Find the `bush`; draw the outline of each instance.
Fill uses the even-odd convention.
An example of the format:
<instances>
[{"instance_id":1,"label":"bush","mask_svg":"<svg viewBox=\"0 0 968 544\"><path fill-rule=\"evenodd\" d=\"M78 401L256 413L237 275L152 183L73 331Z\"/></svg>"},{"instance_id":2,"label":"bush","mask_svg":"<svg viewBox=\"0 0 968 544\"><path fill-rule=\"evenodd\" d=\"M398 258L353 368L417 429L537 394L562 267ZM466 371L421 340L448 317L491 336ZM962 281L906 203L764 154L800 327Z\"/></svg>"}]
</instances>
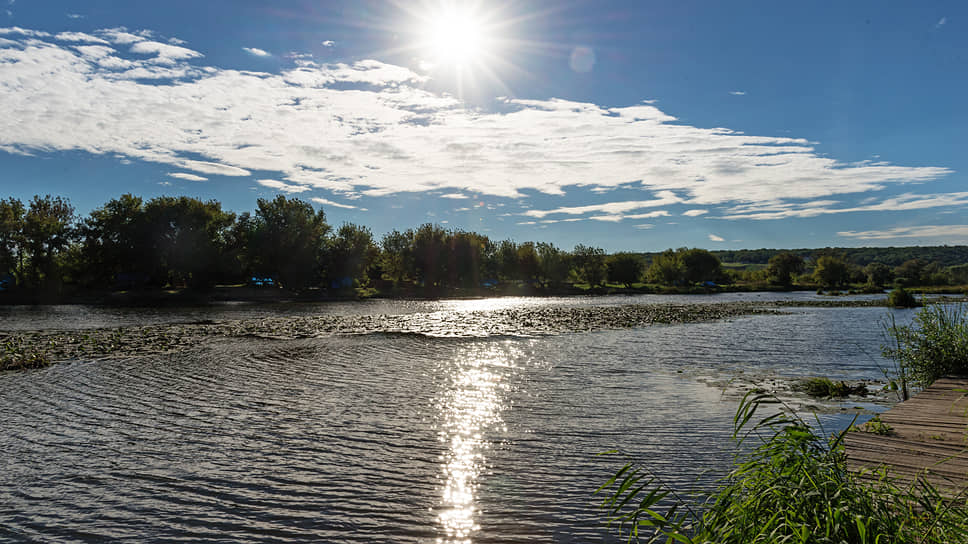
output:
<instances>
[{"instance_id":1,"label":"bush","mask_svg":"<svg viewBox=\"0 0 968 544\"><path fill-rule=\"evenodd\" d=\"M732 471L723 479L721 487L698 505L679 500L665 500L674 494L644 467L630 462L598 490L610 492L603 502L609 525L628 535L629 541L698 543L902 543L906 542L939 543L965 542L968 538L968 509L964 500L946 501L935 489L921 482L916 489L895 486L891 482L863 483L847 470L842 438L848 430L825 440L799 417L782 412L766 417L746 431L759 405L778 402L773 397L750 393L745 396L737 412L734 438L741 442L758 431L767 434L756 448L738 459Z\"/></svg>"},{"instance_id":2,"label":"bush","mask_svg":"<svg viewBox=\"0 0 968 544\"><path fill-rule=\"evenodd\" d=\"M888 306L896 308L911 308L921 306L914 296L909 293L902 287L898 287L889 293L887 301Z\"/></svg>"},{"instance_id":3,"label":"bush","mask_svg":"<svg viewBox=\"0 0 968 544\"><path fill-rule=\"evenodd\" d=\"M798 384L797 388L811 396L822 398L842 398L853 394L863 396L867 394L867 387L863 384L852 386L843 381L835 382L825 377L815 377L806 379Z\"/></svg>"},{"instance_id":4,"label":"bush","mask_svg":"<svg viewBox=\"0 0 968 544\"><path fill-rule=\"evenodd\" d=\"M937 379L949 375L968 375L968 315L963 304L951 305L934 304L923 307L915 316L911 326L900 326L893 324L886 329L892 345L883 347L883 355L895 360L896 372L902 384L910 382L919 387L927 387Z\"/></svg>"}]
</instances>

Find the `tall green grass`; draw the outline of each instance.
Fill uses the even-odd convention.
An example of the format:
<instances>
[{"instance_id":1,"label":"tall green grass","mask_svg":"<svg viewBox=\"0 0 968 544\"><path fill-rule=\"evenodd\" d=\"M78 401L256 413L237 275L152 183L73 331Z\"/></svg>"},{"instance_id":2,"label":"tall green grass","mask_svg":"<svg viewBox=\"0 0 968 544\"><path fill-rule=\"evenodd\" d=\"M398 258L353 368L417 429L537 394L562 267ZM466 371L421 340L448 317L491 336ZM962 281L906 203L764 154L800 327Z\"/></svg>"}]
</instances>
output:
<instances>
[{"instance_id":1,"label":"tall green grass","mask_svg":"<svg viewBox=\"0 0 968 544\"><path fill-rule=\"evenodd\" d=\"M964 304L929 304L920 309L915 316L911 325L898 325L893 321L885 328L890 344L882 350L884 356L894 360L894 376L905 385L909 382L918 387L927 387L937 379L949 375L968 375L968 313Z\"/></svg>"},{"instance_id":2,"label":"tall green grass","mask_svg":"<svg viewBox=\"0 0 968 544\"><path fill-rule=\"evenodd\" d=\"M751 450L739 455L731 471L720 483L719 488L698 502L682 500L646 467L632 461L626 464L596 492L605 495L602 505L610 528L630 542L731 543L856 543L863 544L968 542L968 505L964 493L949 500L925 482L913 487L901 487L882 477L878 483L862 483L846 467L843 440L847 430L826 439L799 417L783 411L754 420L761 406L779 402L772 396L749 393L743 399L734 418L734 438L741 444L749 440L759 441Z\"/></svg>"}]
</instances>

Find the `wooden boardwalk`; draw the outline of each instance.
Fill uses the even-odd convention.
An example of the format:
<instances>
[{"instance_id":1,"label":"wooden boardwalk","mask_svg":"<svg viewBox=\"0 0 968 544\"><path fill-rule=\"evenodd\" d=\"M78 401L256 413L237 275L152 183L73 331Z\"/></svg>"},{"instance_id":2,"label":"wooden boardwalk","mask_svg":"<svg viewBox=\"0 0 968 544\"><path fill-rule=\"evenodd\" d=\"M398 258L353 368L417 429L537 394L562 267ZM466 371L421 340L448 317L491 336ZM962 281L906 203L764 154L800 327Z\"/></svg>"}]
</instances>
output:
<instances>
[{"instance_id":1,"label":"wooden boardwalk","mask_svg":"<svg viewBox=\"0 0 968 544\"><path fill-rule=\"evenodd\" d=\"M917 478L923 478L944 494L953 496L963 492L968 485L968 378L943 378L910 399L881 414L880 418L893 429L889 436L862 432L848 432L845 441L849 469L859 473L865 478L876 479L878 474L869 472L883 467L889 476L897 479L897 484L909 484Z\"/></svg>"}]
</instances>

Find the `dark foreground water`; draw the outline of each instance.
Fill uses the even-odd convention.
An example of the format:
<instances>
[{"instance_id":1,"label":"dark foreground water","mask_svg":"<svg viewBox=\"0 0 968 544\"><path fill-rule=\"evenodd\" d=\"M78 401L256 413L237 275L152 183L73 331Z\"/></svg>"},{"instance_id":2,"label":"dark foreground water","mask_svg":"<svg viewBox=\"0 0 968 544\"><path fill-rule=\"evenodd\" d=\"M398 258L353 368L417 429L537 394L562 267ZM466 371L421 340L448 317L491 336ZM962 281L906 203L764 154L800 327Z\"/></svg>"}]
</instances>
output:
<instances>
[{"instance_id":1,"label":"dark foreground water","mask_svg":"<svg viewBox=\"0 0 968 544\"><path fill-rule=\"evenodd\" d=\"M729 438L737 397L707 383L782 380L819 374L844 379L880 378L880 321L889 314L882 308L800 309L789 315L763 315L720 322L529 338L462 339L380 334L295 341L221 340L187 353L90 362L68 362L47 369L0 374L0 541L368 542L599 542L605 540L593 493L624 461L596 453L618 447L682 490L706 487L729 466L732 448ZM824 417L831 425L842 425L846 418Z\"/></svg>"}]
</instances>

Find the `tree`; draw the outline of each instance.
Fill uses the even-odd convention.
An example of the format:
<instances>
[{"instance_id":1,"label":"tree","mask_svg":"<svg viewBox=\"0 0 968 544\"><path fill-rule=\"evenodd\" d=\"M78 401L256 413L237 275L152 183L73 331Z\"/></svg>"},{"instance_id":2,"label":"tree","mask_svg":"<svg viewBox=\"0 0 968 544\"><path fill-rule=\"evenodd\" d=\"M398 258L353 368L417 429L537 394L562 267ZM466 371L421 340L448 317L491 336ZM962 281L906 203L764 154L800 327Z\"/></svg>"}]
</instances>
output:
<instances>
[{"instance_id":1,"label":"tree","mask_svg":"<svg viewBox=\"0 0 968 544\"><path fill-rule=\"evenodd\" d=\"M792 283L792 275L803 273L804 267L804 260L800 255L789 252L783 252L770 257L767 269L767 273L771 282L788 288Z\"/></svg>"},{"instance_id":2,"label":"tree","mask_svg":"<svg viewBox=\"0 0 968 544\"><path fill-rule=\"evenodd\" d=\"M648 282L664 285L675 285L684 282L684 267L679 254L671 249L669 249L661 253L654 255L650 266L646 275Z\"/></svg>"},{"instance_id":3,"label":"tree","mask_svg":"<svg viewBox=\"0 0 968 544\"><path fill-rule=\"evenodd\" d=\"M448 277L447 265L449 260L447 252L449 233L438 225L428 223L420 226L413 234L414 279L429 288L443 286L444 278Z\"/></svg>"},{"instance_id":4,"label":"tree","mask_svg":"<svg viewBox=\"0 0 968 544\"><path fill-rule=\"evenodd\" d=\"M519 279L530 282L536 279L539 272L539 261L534 242L525 242L518 246L517 251L517 266Z\"/></svg>"},{"instance_id":5,"label":"tree","mask_svg":"<svg viewBox=\"0 0 968 544\"><path fill-rule=\"evenodd\" d=\"M91 212L88 218L83 221L79 229L83 237L83 255L85 274L90 282L101 284L114 283L121 274L139 275L145 277L150 271L150 252L146 251L150 243L148 238L146 217L142 199L129 194L124 194Z\"/></svg>"},{"instance_id":6,"label":"tree","mask_svg":"<svg viewBox=\"0 0 968 544\"><path fill-rule=\"evenodd\" d=\"M259 199L252 224L249 253L253 269L261 275L276 277L284 287L295 290L303 289L319 276L321 259L326 239L330 229L323 210L315 211L310 204L301 200L280 195L273 200Z\"/></svg>"},{"instance_id":7,"label":"tree","mask_svg":"<svg viewBox=\"0 0 968 544\"><path fill-rule=\"evenodd\" d=\"M916 258L907 260L895 268L894 273L897 282L903 285L918 285L922 283L922 274L924 267L924 262Z\"/></svg>"},{"instance_id":8,"label":"tree","mask_svg":"<svg viewBox=\"0 0 968 544\"><path fill-rule=\"evenodd\" d=\"M575 247L573 254L573 262L578 278L592 287L596 287L604 282L606 273L605 264L605 253L603 249L597 247L587 246L580 244Z\"/></svg>"},{"instance_id":9,"label":"tree","mask_svg":"<svg viewBox=\"0 0 968 544\"><path fill-rule=\"evenodd\" d=\"M688 283L698 283L708 281L718 281L723 275L721 264L718 258L707 250L696 248L690 249L682 248L676 251L683 266L684 274L684 280Z\"/></svg>"},{"instance_id":10,"label":"tree","mask_svg":"<svg viewBox=\"0 0 968 544\"><path fill-rule=\"evenodd\" d=\"M0 201L0 275L10 272L18 276L22 273L24 250L24 241L23 234L25 207L21 201L11 197Z\"/></svg>"},{"instance_id":11,"label":"tree","mask_svg":"<svg viewBox=\"0 0 968 544\"><path fill-rule=\"evenodd\" d=\"M884 286L891 282L893 275L891 268L883 263L877 262L870 262L864 269L867 280L871 285Z\"/></svg>"},{"instance_id":12,"label":"tree","mask_svg":"<svg viewBox=\"0 0 968 544\"><path fill-rule=\"evenodd\" d=\"M152 260L152 275L156 284L185 285L194 288L206 288L215 284L223 258L223 251L226 246L229 227L234 223L234 214L222 211L220 203L214 200L204 202L196 198L162 196L151 200L145 206L146 222Z\"/></svg>"},{"instance_id":13,"label":"tree","mask_svg":"<svg viewBox=\"0 0 968 544\"><path fill-rule=\"evenodd\" d=\"M518 279L518 270L517 261L518 257L517 248L517 244L511 240L503 240L497 244L494 257L495 261L495 268L499 279L503 281L512 281Z\"/></svg>"},{"instance_id":14,"label":"tree","mask_svg":"<svg viewBox=\"0 0 968 544\"><path fill-rule=\"evenodd\" d=\"M627 287L631 287L632 283L639 281L644 267L644 263L638 255L631 253L626 253L622 252L609 256L606 262L608 282L624 284Z\"/></svg>"},{"instance_id":15,"label":"tree","mask_svg":"<svg viewBox=\"0 0 968 544\"><path fill-rule=\"evenodd\" d=\"M539 261L539 278L543 281L546 286L556 287L560 285L567 279L570 268L570 255L552 244L541 242L536 245Z\"/></svg>"},{"instance_id":16,"label":"tree","mask_svg":"<svg viewBox=\"0 0 968 544\"><path fill-rule=\"evenodd\" d=\"M35 286L45 285L53 287L60 283L56 258L70 243L74 234L74 209L66 198L46 196L44 197L34 196L23 219L23 237L25 247L30 256L30 265L28 277Z\"/></svg>"},{"instance_id":17,"label":"tree","mask_svg":"<svg viewBox=\"0 0 968 544\"><path fill-rule=\"evenodd\" d=\"M365 273L370 265L378 258L378 249L374 243L371 231L366 227L345 222L338 230L334 238L330 241L328 250L329 262L328 274L331 281L331 286L349 286L344 284L348 281L365 284L367 277Z\"/></svg>"},{"instance_id":18,"label":"tree","mask_svg":"<svg viewBox=\"0 0 968 544\"><path fill-rule=\"evenodd\" d=\"M848 267L846 262L842 259L834 256L824 255L817 259L813 275L814 281L821 285L825 289L842 287L847 282Z\"/></svg>"},{"instance_id":19,"label":"tree","mask_svg":"<svg viewBox=\"0 0 968 544\"><path fill-rule=\"evenodd\" d=\"M414 234L412 230L401 232L395 229L383 236L381 241L383 265L384 271L397 286L409 275L413 275L413 264L412 241Z\"/></svg>"}]
</instances>

